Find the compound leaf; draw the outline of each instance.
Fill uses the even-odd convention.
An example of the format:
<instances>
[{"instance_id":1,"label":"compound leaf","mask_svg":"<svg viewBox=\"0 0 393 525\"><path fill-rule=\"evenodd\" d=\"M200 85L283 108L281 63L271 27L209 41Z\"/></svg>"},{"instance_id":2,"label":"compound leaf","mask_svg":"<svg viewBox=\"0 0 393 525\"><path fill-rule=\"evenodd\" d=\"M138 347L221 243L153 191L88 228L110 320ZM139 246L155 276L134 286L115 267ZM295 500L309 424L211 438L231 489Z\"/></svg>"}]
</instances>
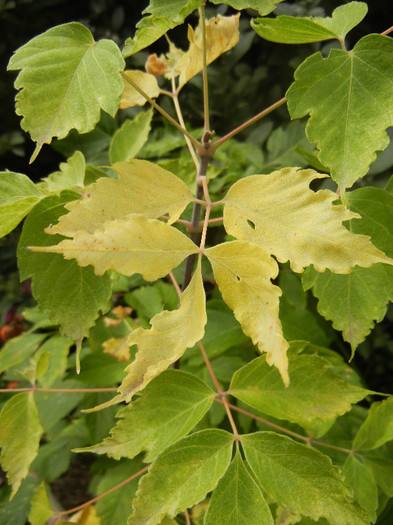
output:
<instances>
[{"instance_id":1,"label":"compound leaf","mask_svg":"<svg viewBox=\"0 0 393 525\"><path fill-rule=\"evenodd\" d=\"M366 15L368 8L366 3L362 2L350 2L350 3L337 7L333 12L331 17L324 18L320 17L297 17L284 15L273 18L267 18L255 19L251 21L251 25L258 35L266 40L279 43L292 44L308 43L338 38L337 39L344 40L348 32L361 22Z\"/></svg>"},{"instance_id":2,"label":"compound leaf","mask_svg":"<svg viewBox=\"0 0 393 525\"><path fill-rule=\"evenodd\" d=\"M84 182L86 165L84 157L80 151L76 151L66 162L60 164L60 171L55 172L50 175L39 184L39 186L43 193L52 193L59 192L66 189L79 189L84 187Z\"/></svg>"},{"instance_id":3,"label":"compound leaf","mask_svg":"<svg viewBox=\"0 0 393 525\"><path fill-rule=\"evenodd\" d=\"M75 202L71 202L65 207L70 212L60 218L57 224L46 229L47 233L58 233L65 236L72 237L76 232L81 231L92 233L103 226L106 221L123 218L131 213L142 214L148 218L157 218L166 213L170 214L169 224L175 222L192 199L192 194L183 181L170 172L148 161L134 159L128 162L117 162L113 167L119 175L119 179L101 178L95 183L85 189L86 197Z\"/></svg>"},{"instance_id":4,"label":"compound leaf","mask_svg":"<svg viewBox=\"0 0 393 525\"><path fill-rule=\"evenodd\" d=\"M388 441L393 440L393 397L389 397L389 398L380 402L374 402L370 408L366 419L360 428L355 438L353 445L354 449L359 450L371 450L379 447Z\"/></svg>"},{"instance_id":5,"label":"compound leaf","mask_svg":"<svg viewBox=\"0 0 393 525\"><path fill-rule=\"evenodd\" d=\"M7 474L8 481L12 486L11 498L15 495L23 479L27 476L29 469L31 463L36 456L38 452L40 438L43 431L39 418L38 411L34 400L34 396L32 392L24 392L15 395L8 401L4 405L0 414L0 445L1 449L0 460L3 469Z\"/></svg>"},{"instance_id":6,"label":"compound leaf","mask_svg":"<svg viewBox=\"0 0 393 525\"><path fill-rule=\"evenodd\" d=\"M266 175L253 175L239 180L230 189L224 199L224 225L227 232L235 237L256 243L272 254L281 262L290 261L291 268L296 272L302 272L305 267L313 264L316 270L322 272L327 268L336 273L349 273L354 265L367 267L378 262L393 264L392 260L372 245L367 236L354 234L347 230L341 222L360 217L341 205L332 205L338 196L329 190L312 191L308 186L312 180L327 177L312 170L299 170L295 168L284 168Z\"/></svg>"},{"instance_id":7,"label":"compound leaf","mask_svg":"<svg viewBox=\"0 0 393 525\"><path fill-rule=\"evenodd\" d=\"M214 429L207 429L190 435L172 445L159 455L146 474L141 480L133 506L134 512L129 518L128 525L155 525L161 523L161 519L166 515L173 517L182 511L205 499L207 493L213 490L227 469L230 462L233 442L233 436L224 430Z\"/></svg>"},{"instance_id":8,"label":"compound leaf","mask_svg":"<svg viewBox=\"0 0 393 525\"><path fill-rule=\"evenodd\" d=\"M367 525L369 521L365 512L354 500L350 490L345 484L337 467L333 466L329 458L321 453L305 445L296 442L289 437L270 432L257 432L253 434L244 435L240 438L244 451L246 459L255 476L265 492L281 506L289 509L295 514L301 514L317 520L321 517L326 518L331 525Z\"/></svg>"},{"instance_id":9,"label":"compound leaf","mask_svg":"<svg viewBox=\"0 0 393 525\"><path fill-rule=\"evenodd\" d=\"M128 161L132 159L136 156L147 140L150 130L150 126L153 112L151 109L140 113L132 120L126 120L123 124L120 129L115 132L111 141L109 152L110 160L112 164L122 161Z\"/></svg>"},{"instance_id":10,"label":"compound leaf","mask_svg":"<svg viewBox=\"0 0 393 525\"><path fill-rule=\"evenodd\" d=\"M0 173L0 238L12 231L29 212L42 197L41 192L27 176L19 173L5 171Z\"/></svg>"},{"instance_id":11,"label":"compound leaf","mask_svg":"<svg viewBox=\"0 0 393 525\"><path fill-rule=\"evenodd\" d=\"M168 369L146 386L141 396L130 404L120 409L116 417L120 419L111 431L111 436L104 439L101 443L85 448L75 450L79 452L92 452L98 454L105 454L116 459L123 457L133 458L145 449L146 453L145 462L152 462L161 451L187 434L198 422L208 410L213 402L215 394L203 381L192 374L178 370Z\"/></svg>"},{"instance_id":12,"label":"compound leaf","mask_svg":"<svg viewBox=\"0 0 393 525\"><path fill-rule=\"evenodd\" d=\"M363 399L369 394L368 390L352 385L333 372L331 365L327 360L315 355L295 355L290 356L289 363L289 369L290 385L286 388L283 384L277 371L268 366L264 356L255 359L237 371L233 376L229 391L232 395L260 411L279 419L284 419L300 425L306 429L312 429L317 424L331 420L345 413L351 409L351 405Z\"/></svg>"},{"instance_id":13,"label":"compound leaf","mask_svg":"<svg viewBox=\"0 0 393 525\"><path fill-rule=\"evenodd\" d=\"M74 22L57 26L34 38L15 52L8 65L8 70L21 70L15 82L15 88L20 90L16 97L16 113L23 116L21 127L30 133L31 137L37 144L31 160L36 157L44 143L50 143L53 137L64 138L73 127L80 133L91 131L100 118L100 108L114 117L118 108L123 87L120 71L124 69L124 62L119 49L113 41L105 40L95 42L89 30L79 23Z\"/></svg>"},{"instance_id":14,"label":"compound leaf","mask_svg":"<svg viewBox=\"0 0 393 525\"><path fill-rule=\"evenodd\" d=\"M205 518L205 525L222 525L223 523L241 525L273 525L274 523L272 515L260 488L247 469L245 463L242 459L239 452L237 452L231 464L213 492Z\"/></svg>"},{"instance_id":15,"label":"compound leaf","mask_svg":"<svg viewBox=\"0 0 393 525\"><path fill-rule=\"evenodd\" d=\"M283 336L281 324L279 318L279 298L281 294L281 289L271 283L271 279L278 276L278 266L269 253L259 246L246 241L232 241L204 250L212 265L215 279L226 303L231 307L245 334L249 336L260 351L268 353L266 359L269 364L277 367L285 384L289 383L287 369L288 365L286 353L288 345Z\"/></svg>"},{"instance_id":16,"label":"compound leaf","mask_svg":"<svg viewBox=\"0 0 393 525\"><path fill-rule=\"evenodd\" d=\"M299 118L311 114L306 129L307 138L318 146L319 152L319 160L331 169L331 176L339 185L342 190L353 185L356 180L366 174L371 163L375 160L377 151L386 149L390 141L385 129L393 125L393 64L391 58L393 51L393 42L391 38L383 35L368 35L360 40L352 51L332 49L328 58L323 58L319 51L306 59L295 72L295 81L287 91L288 109L292 118Z\"/></svg>"}]
</instances>

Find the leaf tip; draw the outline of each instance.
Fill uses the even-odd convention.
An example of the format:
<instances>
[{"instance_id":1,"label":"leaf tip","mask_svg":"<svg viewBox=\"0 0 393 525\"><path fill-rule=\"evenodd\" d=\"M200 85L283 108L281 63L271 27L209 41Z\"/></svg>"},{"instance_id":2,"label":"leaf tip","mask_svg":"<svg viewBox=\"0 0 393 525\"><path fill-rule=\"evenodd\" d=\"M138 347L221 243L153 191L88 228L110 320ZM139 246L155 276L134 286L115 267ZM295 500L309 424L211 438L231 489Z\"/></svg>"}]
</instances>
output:
<instances>
[{"instance_id":1,"label":"leaf tip","mask_svg":"<svg viewBox=\"0 0 393 525\"><path fill-rule=\"evenodd\" d=\"M37 144L33 153L29 161L29 164L32 164L37 157L43 145L43 143L37 143Z\"/></svg>"}]
</instances>

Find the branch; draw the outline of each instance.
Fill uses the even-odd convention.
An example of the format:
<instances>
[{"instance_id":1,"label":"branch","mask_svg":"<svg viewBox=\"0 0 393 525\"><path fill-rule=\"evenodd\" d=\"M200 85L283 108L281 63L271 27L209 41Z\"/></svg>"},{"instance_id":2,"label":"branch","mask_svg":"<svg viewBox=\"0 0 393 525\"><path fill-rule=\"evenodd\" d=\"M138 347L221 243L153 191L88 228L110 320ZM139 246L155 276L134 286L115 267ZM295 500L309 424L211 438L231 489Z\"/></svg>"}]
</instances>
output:
<instances>
[{"instance_id":1,"label":"branch","mask_svg":"<svg viewBox=\"0 0 393 525\"><path fill-rule=\"evenodd\" d=\"M206 29L206 21L204 5L199 8L199 15L201 20L202 28L202 48L203 70L202 69L203 77L203 90L204 112L204 134L210 131L209 114L208 84L207 73L207 52Z\"/></svg>"}]
</instances>

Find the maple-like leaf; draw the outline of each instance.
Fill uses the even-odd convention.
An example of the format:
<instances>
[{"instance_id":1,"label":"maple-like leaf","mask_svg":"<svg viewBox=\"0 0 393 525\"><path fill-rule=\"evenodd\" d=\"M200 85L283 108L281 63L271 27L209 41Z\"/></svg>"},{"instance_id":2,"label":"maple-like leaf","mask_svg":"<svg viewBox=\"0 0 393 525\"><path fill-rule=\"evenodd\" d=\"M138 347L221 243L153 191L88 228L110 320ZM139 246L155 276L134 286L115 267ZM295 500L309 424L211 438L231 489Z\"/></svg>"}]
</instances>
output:
<instances>
[{"instance_id":1,"label":"maple-like leaf","mask_svg":"<svg viewBox=\"0 0 393 525\"><path fill-rule=\"evenodd\" d=\"M133 87L131 83L126 80L128 78L140 87L150 98L154 98L158 97L160 90L156 77L154 75L138 70L126 70L123 77L124 87L120 103L120 109L136 106L136 105L143 106L147 101L147 99Z\"/></svg>"},{"instance_id":2,"label":"maple-like leaf","mask_svg":"<svg viewBox=\"0 0 393 525\"><path fill-rule=\"evenodd\" d=\"M151 162L134 159L128 162L118 162L113 167L119 175L119 179L101 178L95 183L85 189L86 198L67 204L66 208L70 213L62 216L57 224L47 228L46 232L52 234L59 234L70 237L79 231L92 233L101 228L106 221L118 218L122 218L131 213L139 213L148 218L157 218L166 213L170 214L169 224L175 222L188 204L192 201L192 194L184 182L173 174Z\"/></svg>"},{"instance_id":3,"label":"maple-like leaf","mask_svg":"<svg viewBox=\"0 0 393 525\"><path fill-rule=\"evenodd\" d=\"M293 271L302 272L305 267L313 264L316 270L322 272L327 268L336 273L349 273L355 265L368 267L375 263L382 262L393 265L393 261L371 243L368 236L355 234L347 230L341 222L361 217L343 206L333 204L337 199L337 195L329 190L312 191L308 186L313 180L328 177L313 170L299 170L295 168L284 168L266 175L253 175L237 181L230 189L224 199L224 225L227 232L235 237L253 242L261 246L283 263L289 260Z\"/></svg>"},{"instance_id":4,"label":"maple-like leaf","mask_svg":"<svg viewBox=\"0 0 393 525\"><path fill-rule=\"evenodd\" d=\"M285 384L290 384L287 370L288 364L286 353L288 345L283 336L279 315L279 298L282 291L270 281L278 276L278 265L268 252L259 246L246 241L233 241L217 245L204 251L212 265L215 279L226 303L231 307L245 334L249 336L261 352L266 352L268 363L277 367Z\"/></svg>"}]
</instances>

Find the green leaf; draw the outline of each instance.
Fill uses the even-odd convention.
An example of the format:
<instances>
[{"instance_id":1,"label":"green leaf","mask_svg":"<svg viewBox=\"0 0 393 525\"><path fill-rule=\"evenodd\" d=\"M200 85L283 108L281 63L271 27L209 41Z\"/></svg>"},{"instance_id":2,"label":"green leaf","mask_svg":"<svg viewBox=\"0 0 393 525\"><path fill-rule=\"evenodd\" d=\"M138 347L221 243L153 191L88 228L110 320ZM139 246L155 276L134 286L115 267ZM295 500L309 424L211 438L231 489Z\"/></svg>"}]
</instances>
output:
<instances>
[{"instance_id":1,"label":"green leaf","mask_svg":"<svg viewBox=\"0 0 393 525\"><path fill-rule=\"evenodd\" d=\"M361 453L361 459L364 461L371 472L376 482L383 492L391 498L393 497L393 486L392 482L393 476L393 441L386 443L382 448L376 449L365 453Z\"/></svg>"},{"instance_id":2,"label":"green leaf","mask_svg":"<svg viewBox=\"0 0 393 525\"><path fill-rule=\"evenodd\" d=\"M72 339L65 337L58 333L56 333L44 342L41 346L36 355L39 357L43 355L49 355L48 369L38 378L39 387L50 388L56 379L64 374L67 368L67 359L70 348L73 343Z\"/></svg>"},{"instance_id":3,"label":"green leaf","mask_svg":"<svg viewBox=\"0 0 393 525\"><path fill-rule=\"evenodd\" d=\"M66 206L69 213L61 217L58 223L48 228L47 233L58 233L65 236L72 237L79 231L94 233L97 229L102 228L105 221L123 218L130 214L142 214L148 218L157 218L168 212L170 225L178 219L185 208L192 200L192 194L184 182L168 171L148 161L134 159L128 162L116 163L113 167L119 174L119 179L101 178L95 183L85 189L86 197Z\"/></svg>"},{"instance_id":4,"label":"green leaf","mask_svg":"<svg viewBox=\"0 0 393 525\"><path fill-rule=\"evenodd\" d=\"M376 512L378 505L378 490L374 478L365 464L359 461L355 455L349 454L345 462L343 469L344 478L349 486L353 489L355 497L360 506L362 506L367 512L370 520L373 524L376 519Z\"/></svg>"},{"instance_id":5,"label":"green leaf","mask_svg":"<svg viewBox=\"0 0 393 525\"><path fill-rule=\"evenodd\" d=\"M291 355L289 359L289 371L290 383L288 387L284 386L277 371L269 367L264 356L259 357L240 369L234 374L229 390L232 395L264 413L279 419L284 419L300 425L307 429L312 429L317 424L331 420L350 410L352 404L356 403L368 395L369 391L352 385L333 372L331 364L327 360L315 355Z\"/></svg>"},{"instance_id":6,"label":"green leaf","mask_svg":"<svg viewBox=\"0 0 393 525\"><path fill-rule=\"evenodd\" d=\"M26 360L33 355L47 336L47 334L38 333L26 333L9 340L0 351L0 374L10 368L18 365Z\"/></svg>"},{"instance_id":7,"label":"green leaf","mask_svg":"<svg viewBox=\"0 0 393 525\"><path fill-rule=\"evenodd\" d=\"M381 446L388 441L393 440L393 396L380 402L374 402L369 409L367 417L357 434L354 441L353 446L355 450L369 450L377 448Z\"/></svg>"},{"instance_id":8,"label":"green leaf","mask_svg":"<svg viewBox=\"0 0 393 525\"><path fill-rule=\"evenodd\" d=\"M13 172L0 172L0 238L12 231L29 212L42 197L41 193L29 178L25 175Z\"/></svg>"},{"instance_id":9,"label":"green leaf","mask_svg":"<svg viewBox=\"0 0 393 525\"><path fill-rule=\"evenodd\" d=\"M320 53L315 53L304 61L295 72L295 81L287 92L288 108L292 118L299 118L311 114L306 129L307 138L320 149L319 160L331 169L331 176L339 185L342 190L353 185L356 180L366 174L371 163L375 160L377 151L385 149L389 143L389 138L385 130L393 124L393 65L391 58L393 51L393 42L390 37L379 35L368 35L360 40L351 52L338 49L332 49L328 58L323 58Z\"/></svg>"},{"instance_id":10,"label":"green leaf","mask_svg":"<svg viewBox=\"0 0 393 525\"><path fill-rule=\"evenodd\" d=\"M39 184L39 186L43 193L56 193L66 189L74 189L76 190L84 187L85 170L86 168L85 160L83 155L80 151L76 151L66 162L60 164L60 171L55 172L50 175Z\"/></svg>"},{"instance_id":11,"label":"green leaf","mask_svg":"<svg viewBox=\"0 0 393 525\"><path fill-rule=\"evenodd\" d=\"M32 476L28 476L22 483L18 491L11 501L9 501L9 497L11 489L7 487L2 486L0 498L0 522L9 525L24 525L27 520L32 498L37 485L37 481Z\"/></svg>"},{"instance_id":12,"label":"green leaf","mask_svg":"<svg viewBox=\"0 0 393 525\"><path fill-rule=\"evenodd\" d=\"M207 493L214 489L230 463L233 440L233 436L224 430L214 429L209 429L197 432L179 441L165 450L150 467L148 474L141 479L136 498L133 505L134 513L129 517L128 525L152 525L159 524L165 515L174 516L204 499Z\"/></svg>"},{"instance_id":13,"label":"green leaf","mask_svg":"<svg viewBox=\"0 0 393 525\"><path fill-rule=\"evenodd\" d=\"M282 291L270 281L278 275L278 266L274 259L261 247L246 241L232 241L215 246L204 251L212 265L215 279L226 303L233 309L235 316L241 325L245 334L249 336L261 352L267 352L267 362L277 367L285 384L289 383L286 352L288 345L283 336L281 324L278 316L279 312L279 298Z\"/></svg>"},{"instance_id":14,"label":"green leaf","mask_svg":"<svg viewBox=\"0 0 393 525\"><path fill-rule=\"evenodd\" d=\"M104 439L101 443L82 449L77 449L76 452L93 452L97 454L105 454L116 459L123 457L132 458L144 450L146 451L145 462L152 462L161 451L187 434L199 421L212 405L215 394L204 382L192 374L178 370L169 369L153 380L145 389L140 397L119 411L116 417L120 419L111 431L111 436Z\"/></svg>"},{"instance_id":15,"label":"green leaf","mask_svg":"<svg viewBox=\"0 0 393 525\"><path fill-rule=\"evenodd\" d=\"M183 23L186 17L199 7L203 5L203 0L168 0L164 3L160 0L151 0L149 6L144 10L143 14L150 15L144 17L137 25L137 30L133 39L128 38L123 49L123 53L124 59L153 43L165 34L171 29Z\"/></svg>"},{"instance_id":16,"label":"green leaf","mask_svg":"<svg viewBox=\"0 0 393 525\"><path fill-rule=\"evenodd\" d=\"M360 217L341 205L334 205L338 195L329 190L312 191L309 187L312 180L327 177L312 170L299 170L295 168L284 168L266 175L255 175L243 178L232 185L224 199L224 225L227 233L241 239L247 240L259 245L277 258L279 262L289 261L294 272L300 272L312 263L319 272L327 268L336 273L349 273L355 264L367 267L378 262L393 264L392 260L374 247L366 236L354 234L348 231L341 222Z\"/></svg>"},{"instance_id":17,"label":"green leaf","mask_svg":"<svg viewBox=\"0 0 393 525\"><path fill-rule=\"evenodd\" d=\"M29 215L24 224L18 247L18 262L22 281L32 276L32 287L33 293L42 311L47 313L52 322L59 325L63 334L78 341L85 337L99 315L100 310L106 311L111 294L111 285L110 276L96 277L93 268L81 268L76 261L66 261L61 255L48 253L38 253L27 250L27 246L36 245L48 245L56 239L44 233L44 228L55 222L64 211L64 204L78 197L75 193L66 191L59 196L48 196L39 203Z\"/></svg>"},{"instance_id":18,"label":"green leaf","mask_svg":"<svg viewBox=\"0 0 393 525\"><path fill-rule=\"evenodd\" d=\"M31 502L31 509L28 518L31 525L41 525L46 523L51 517L54 513L49 499L45 482L42 482L37 488Z\"/></svg>"},{"instance_id":19,"label":"green leaf","mask_svg":"<svg viewBox=\"0 0 393 525\"><path fill-rule=\"evenodd\" d=\"M277 7L275 5L285 0L210 0L214 4L225 4L230 6L237 10L248 9L253 9L258 11L261 16L267 15L273 11Z\"/></svg>"},{"instance_id":20,"label":"green leaf","mask_svg":"<svg viewBox=\"0 0 393 525\"><path fill-rule=\"evenodd\" d=\"M322 41L336 38L344 40L348 32L361 22L366 15L368 8L366 3L362 2L350 2L350 3L340 6L333 11L331 18L311 17L304 18L284 15L276 18L271 18L255 19L251 21L251 25L258 35L266 40L279 43L292 44L308 43Z\"/></svg>"},{"instance_id":21,"label":"green leaf","mask_svg":"<svg viewBox=\"0 0 393 525\"><path fill-rule=\"evenodd\" d=\"M204 525L222 525L223 523L241 525L273 525L274 521L261 489L250 474L238 451L228 469L213 492L205 518Z\"/></svg>"},{"instance_id":22,"label":"green leaf","mask_svg":"<svg viewBox=\"0 0 393 525\"><path fill-rule=\"evenodd\" d=\"M23 392L15 395L4 405L0 414L0 445L1 449L0 460L3 469L7 474L8 481L12 486L11 500L17 491L22 481L28 474L30 465L37 454L41 435L43 431L32 392Z\"/></svg>"},{"instance_id":23,"label":"green leaf","mask_svg":"<svg viewBox=\"0 0 393 525\"><path fill-rule=\"evenodd\" d=\"M53 137L64 138L73 127L80 133L91 131L100 118L100 108L114 117L118 108L123 87L123 81L120 73L125 64L118 46L111 40L102 40L96 43L88 29L79 23L74 22L57 26L34 38L15 52L8 65L8 70L21 70L15 82L15 87L19 92L16 97L16 113L23 116L21 123L22 128L30 133L31 137L37 144L31 160L35 159L44 143L50 143Z\"/></svg>"},{"instance_id":24,"label":"green leaf","mask_svg":"<svg viewBox=\"0 0 393 525\"><path fill-rule=\"evenodd\" d=\"M317 520L321 517L325 517L331 525L367 525L369 521L365 512L352 498L351 492L345 484L337 467L333 466L328 457L306 445L300 444L288 437L271 432L255 432L257 433L240 436L247 462L264 490L268 495L281 506L289 509L294 513L305 515Z\"/></svg>"},{"instance_id":25,"label":"green leaf","mask_svg":"<svg viewBox=\"0 0 393 525\"><path fill-rule=\"evenodd\" d=\"M113 136L110 146L109 153L111 164L122 161L128 161L136 156L146 142L150 131L150 126L153 113L152 109L140 113L132 120L126 120L118 131L117 130Z\"/></svg>"},{"instance_id":26,"label":"green leaf","mask_svg":"<svg viewBox=\"0 0 393 525\"><path fill-rule=\"evenodd\" d=\"M393 267L381 264L376 264L369 268L363 268L355 267L349 275L336 275L329 271L319 274L309 268L303 278L303 285L305 289L312 288L313 295L318 298L318 312L327 319L333 321L333 327L343 332L343 338L351 344L353 352L371 331L375 322L380 322L384 318L388 301L393 301ZM351 210L360 214L363 219L350 222L350 228L352 232L370 235L374 245L384 252L389 256L393 256L393 195L381 189L368 187L349 192L347 196Z\"/></svg>"}]
</instances>

